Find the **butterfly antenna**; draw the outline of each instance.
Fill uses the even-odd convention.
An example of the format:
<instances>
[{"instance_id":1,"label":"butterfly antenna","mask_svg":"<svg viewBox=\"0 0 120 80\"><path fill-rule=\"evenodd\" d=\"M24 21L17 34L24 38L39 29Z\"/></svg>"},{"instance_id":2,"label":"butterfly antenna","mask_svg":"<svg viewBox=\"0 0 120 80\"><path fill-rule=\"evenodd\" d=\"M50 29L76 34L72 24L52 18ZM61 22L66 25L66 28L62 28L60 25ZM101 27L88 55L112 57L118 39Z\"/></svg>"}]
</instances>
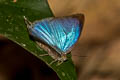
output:
<instances>
[{"instance_id":1,"label":"butterfly antenna","mask_svg":"<svg viewBox=\"0 0 120 80\"><path fill-rule=\"evenodd\" d=\"M85 58L89 56L81 56L77 55L73 55L71 56L81 57Z\"/></svg>"},{"instance_id":2,"label":"butterfly antenna","mask_svg":"<svg viewBox=\"0 0 120 80\"><path fill-rule=\"evenodd\" d=\"M29 28L33 25L32 24L24 15L23 17L28 28Z\"/></svg>"}]
</instances>

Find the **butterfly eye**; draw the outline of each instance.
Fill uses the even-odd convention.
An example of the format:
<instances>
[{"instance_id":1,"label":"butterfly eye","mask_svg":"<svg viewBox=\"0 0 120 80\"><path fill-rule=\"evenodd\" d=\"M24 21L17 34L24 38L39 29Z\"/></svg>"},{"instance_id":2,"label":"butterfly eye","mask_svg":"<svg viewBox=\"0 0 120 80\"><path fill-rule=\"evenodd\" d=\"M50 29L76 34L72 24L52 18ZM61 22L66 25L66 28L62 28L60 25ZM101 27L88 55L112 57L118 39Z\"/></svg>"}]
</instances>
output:
<instances>
[{"instance_id":1,"label":"butterfly eye","mask_svg":"<svg viewBox=\"0 0 120 80\"><path fill-rule=\"evenodd\" d=\"M65 61L67 60L67 58L66 54L62 54L62 60Z\"/></svg>"}]
</instances>

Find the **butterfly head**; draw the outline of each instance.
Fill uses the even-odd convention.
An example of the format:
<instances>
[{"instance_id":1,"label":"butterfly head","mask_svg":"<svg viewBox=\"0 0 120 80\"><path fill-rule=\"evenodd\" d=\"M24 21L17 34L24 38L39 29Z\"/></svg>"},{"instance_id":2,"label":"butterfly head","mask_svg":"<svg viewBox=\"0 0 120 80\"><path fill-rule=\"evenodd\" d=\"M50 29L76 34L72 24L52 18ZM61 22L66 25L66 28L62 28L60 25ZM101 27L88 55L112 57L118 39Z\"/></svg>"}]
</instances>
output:
<instances>
[{"instance_id":1,"label":"butterfly head","mask_svg":"<svg viewBox=\"0 0 120 80\"><path fill-rule=\"evenodd\" d=\"M66 54L62 54L60 58L59 57L59 61L66 61L67 59L67 58Z\"/></svg>"}]
</instances>

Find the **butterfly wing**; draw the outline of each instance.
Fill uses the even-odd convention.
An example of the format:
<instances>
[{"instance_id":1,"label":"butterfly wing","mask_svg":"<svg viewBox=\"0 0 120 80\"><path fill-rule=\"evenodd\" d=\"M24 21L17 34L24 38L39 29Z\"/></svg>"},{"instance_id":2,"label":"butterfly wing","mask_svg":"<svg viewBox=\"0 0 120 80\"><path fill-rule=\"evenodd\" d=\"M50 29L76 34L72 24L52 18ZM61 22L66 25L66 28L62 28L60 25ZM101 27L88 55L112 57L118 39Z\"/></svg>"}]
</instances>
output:
<instances>
[{"instance_id":1,"label":"butterfly wing","mask_svg":"<svg viewBox=\"0 0 120 80\"><path fill-rule=\"evenodd\" d=\"M33 36L41 40L53 48L59 53L65 53L71 50L71 49L76 42L77 42L80 35L83 24L78 18L79 17L75 17L70 16L70 17L54 18L50 18L35 22L33 25L33 27L30 32L32 36Z\"/></svg>"},{"instance_id":2,"label":"butterfly wing","mask_svg":"<svg viewBox=\"0 0 120 80\"><path fill-rule=\"evenodd\" d=\"M77 41L80 35L80 33L81 29L79 24L80 24L79 20L76 18L68 17L66 18L61 18L53 19L52 22L51 20L49 24L52 28L52 32L54 36L56 46L55 44L55 48L57 49L60 49L62 53L68 52L68 51Z\"/></svg>"},{"instance_id":3,"label":"butterfly wing","mask_svg":"<svg viewBox=\"0 0 120 80\"><path fill-rule=\"evenodd\" d=\"M48 20L38 21L33 24L33 28L32 26L30 30L29 28L30 35L31 35L35 38L44 42L50 45L54 45L54 42L52 41L51 30L49 25L48 22L50 19L46 19Z\"/></svg>"}]
</instances>

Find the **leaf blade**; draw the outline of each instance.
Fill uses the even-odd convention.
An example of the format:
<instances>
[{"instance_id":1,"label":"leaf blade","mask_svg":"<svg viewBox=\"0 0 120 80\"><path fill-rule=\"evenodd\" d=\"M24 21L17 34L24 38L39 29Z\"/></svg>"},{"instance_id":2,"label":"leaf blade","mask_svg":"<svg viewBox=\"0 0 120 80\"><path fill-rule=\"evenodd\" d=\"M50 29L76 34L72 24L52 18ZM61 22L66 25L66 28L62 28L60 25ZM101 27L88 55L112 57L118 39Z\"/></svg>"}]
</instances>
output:
<instances>
[{"instance_id":1,"label":"leaf blade","mask_svg":"<svg viewBox=\"0 0 120 80\"><path fill-rule=\"evenodd\" d=\"M21 1L23 0L17 0L19 1L15 2L8 0L0 0L0 34L4 35L4 36L21 46L28 51L37 57L45 62L49 66L57 73L61 80L76 80L76 75L74 66L70 57L67 62L65 62L61 65L60 66L56 66L56 64L54 64L51 66L47 63L50 63L52 60L50 56L43 57L39 57L40 54L45 54L46 52L37 45L36 44L36 43L31 40L30 41L29 35L27 31L26 25L25 25L23 17L24 16L28 17L30 20L31 21L38 20L44 18L53 16L53 15L48 5L46 0L27 0ZM69 55L68 55L69 57L71 56Z\"/></svg>"}]
</instances>

